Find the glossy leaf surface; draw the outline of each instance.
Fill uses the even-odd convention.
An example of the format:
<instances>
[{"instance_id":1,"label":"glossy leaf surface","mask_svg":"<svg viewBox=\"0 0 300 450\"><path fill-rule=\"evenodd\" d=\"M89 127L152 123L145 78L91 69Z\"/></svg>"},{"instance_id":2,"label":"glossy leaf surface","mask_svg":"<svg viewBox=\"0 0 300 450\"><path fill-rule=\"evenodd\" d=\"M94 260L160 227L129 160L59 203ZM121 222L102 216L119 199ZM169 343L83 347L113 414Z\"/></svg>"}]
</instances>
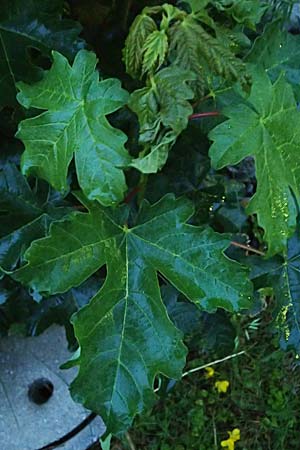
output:
<instances>
[{"instance_id":1,"label":"glossy leaf surface","mask_svg":"<svg viewBox=\"0 0 300 450\"><path fill-rule=\"evenodd\" d=\"M266 287L273 287L276 303L274 314L275 313L276 326L281 334L281 344L284 349L294 348L299 354L300 348L300 231L298 226L297 230L293 237L288 241L287 252L284 257L277 256L268 261L261 260L263 258L253 257L249 261L252 268L251 277L254 283L257 288Z\"/></svg>"},{"instance_id":2,"label":"glossy leaf surface","mask_svg":"<svg viewBox=\"0 0 300 450\"><path fill-rule=\"evenodd\" d=\"M247 210L249 214L257 213L259 225L265 230L264 236L268 245L269 255L283 251L286 246L287 239L292 235L296 225L297 203L300 199L299 187L300 175L300 158L299 154L300 140L300 117L291 86L285 82L284 77L280 77L273 85L266 74L258 72L255 77L250 96L246 102L229 106L222 111L229 119L213 129L209 136L214 142L210 149L213 166L218 169L230 164L236 164L248 156L254 156L256 165L257 191L251 200Z\"/></svg>"},{"instance_id":3,"label":"glossy leaf surface","mask_svg":"<svg viewBox=\"0 0 300 450\"><path fill-rule=\"evenodd\" d=\"M26 253L25 257L28 262L24 267L15 272L15 278L41 293L52 294L66 291L73 286L81 283L106 263L108 275L103 286L88 306L80 310L73 319L75 333L81 348L79 374L71 388L74 397L89 408L101 414L105 421L109 432L117 433L126 430L135 415L151 402L154 377L158 372L175 379L179 377L185 361L185 349L181 340L181 334L169 319L160 294L157 271L166 278L191 301L200 307L210 310L221 307L231 310L237 310L248 307L252 288L243 267L224 256L223 251L229 244L229 240L209 229L194 227L184 223L194 214L191 204L183 198L177 200L172 196L166 196L152 207L145 201L138 217L137 224L129 229L127 225L127 208L115 210L103 209L95 203L88 203L89 213L76 213L66 221L52 225L50 237L36 241Z\"/></svg>"},{"instance_id":4,"label":"glossy leaf surface","mask_svg":"<svg viewBox=\"0 0 300 450\"><path fill-rule=\"evenodd\" d=\"M299 35L294 35L290 33L287 33L279 29L278 22L273 22L265 27L263 34L257 38L246 60L252 63L261 65L267 72L274 81L283 71L289 83L295 86L299 85L300 81L300 40Z\"/></svg>"},{"instance_id":5,"label":"glossy leaf surface","mask_svg":"<svg viewBox=\"0 0 300 450\"><path fill-rule=\"evenodd\" d=\"M68 168L74 155L78 181L85 194L89 199L96 200L105 205L109 205L121 201L126 187L125 179L122 168L128 165L130 158L124 146L126 139L124 133L110 125L106 116L120 108L126 103L128 95L126 91L122 89L119 81L115 79L107 79L100 82L98 73L95 69L97 61L94 53L81 50L77 55L71 68L66 58L57 52L53 52L53 65L41 81L31 86L19 82L18 101L27 108L32 107L47 110L38 116L20 122L17 137L25 143L25 151L22 158L22 172L27 175L32 174L46 180L57 190L61 192L67 192L68 186L67 178Z\"/></svg>"}]
</instances>

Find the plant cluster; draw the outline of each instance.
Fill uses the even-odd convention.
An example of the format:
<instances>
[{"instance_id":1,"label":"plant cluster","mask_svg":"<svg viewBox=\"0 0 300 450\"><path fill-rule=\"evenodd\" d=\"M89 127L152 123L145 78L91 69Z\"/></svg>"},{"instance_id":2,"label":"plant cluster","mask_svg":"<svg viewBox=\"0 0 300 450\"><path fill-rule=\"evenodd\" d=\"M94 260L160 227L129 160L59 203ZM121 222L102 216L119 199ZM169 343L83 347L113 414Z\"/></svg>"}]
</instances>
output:
<instances>
[{"instance_id":1,"label":"plant cluster","mask_svg":"<svg viewBox=\"0 0 300 450\"><path fill-rule=\"evenodd\" d=\"M279 331L283 348L300 350L300 241L298 220L300 193L300 113L298 107L300 96L300 38L288 31L287 23L292 4L247 0L121 1L29 0L25 5L19 0L3 0L0 13L0 105L1 137L0 168L0 331L3 336L9 333L38 334L54 322L64 325L74 355L65 367L78 366L79 372L70 389L75 399L104 418L108 434L120 435L129 428L135 416L155 404L154 386L158 377L180 379L188 355L184 337L200 331L210 339L208 315L229 334L224 312L255 315L268 307L272 314L271 324Z\"/></svg>"},{"instance_id":2,"label":"plant cluster","mask_svg":"<svg viewBox=\"0 0 300 450\"><path fill-rule=\"evenodd\" d=\"M279 351L277 337L271 335L268 325L268 312L261 315L259 325L252 330L249 338L245 332L254 326L253 321L246 317L231 317L231 322L236 329L239 339L239 345L233 354L241 347L245 352L224 362L222 355L228 354L229 348L221 350L217 342L215 348L207 348L207 341L199 335L197 341L198 351L188 363L189 369L195 369L194 365L218 361L222 361L205 369L195 372L184 378L173 387L166 385L160 389L160 398L151 411L147 411L134 421L134 425L129 431L130 438L136 449L144 448L150 450L179 450L192 449L199 450L224 449L265 450L298 450L298 430L300 421L298 400L299 382L299 365L291 353ZM125 436L120 440L113 440L112 450L131 450L128 440ZM229 384L226 392L220 393L214 388L217 380L226 380ZM228 440L233 430L240 430L240 441ZM221 332L215 327L215 337Z\"/></svg>"}]
</instances>

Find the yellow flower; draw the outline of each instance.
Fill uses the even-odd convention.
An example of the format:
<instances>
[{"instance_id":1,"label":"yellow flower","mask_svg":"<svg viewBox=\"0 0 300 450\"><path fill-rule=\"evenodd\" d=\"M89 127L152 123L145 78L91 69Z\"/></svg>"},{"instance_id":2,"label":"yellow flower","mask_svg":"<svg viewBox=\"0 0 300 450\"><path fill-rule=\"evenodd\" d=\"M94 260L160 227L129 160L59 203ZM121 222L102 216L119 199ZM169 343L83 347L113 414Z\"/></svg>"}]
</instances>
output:
<instances>
[{"instance_id":1,"label":"yellow flower","mask_svg":"<svg viewBox=\"0 0 300 450\"><path fill-rule=\"evenodd\" d=\"M226 380L222 380L220 381L216 381L215 383L215 387L218 391L218 393L226 393L228 389L230 382Z\"/></svg>"},{"instance_id":2,"label":"yellow flower","mask_svg":"<svg viewBox=\"0 0 300 450\"><path fill-rule=\"evenodd\" d=\"M211 367L206 367L205 370L206 371L205 378L208 378L206 379L213 377L215 372L213 368Z\"/></svg>"},{"instance_id":3,"label":"yellow flower","mask_svg":"<svg viewBox=\"0 0 300 450\"><path fill-rule=\"evenodd\" d=\"M240 430L237 428L236 428L230 432L229 430L228 435L229 433L229 438L226 440L221 441L221 446L223 447L227 447L228 450L234 450L236 441L240 440Z\"/></svg>"},{"instance_id":4,"label":"yellow flower","mask_svg":"<svg viewBox=\"0 0 300 450\"><path fill-rule=\"evenodd\" d=\"M226 447L229 450L234 450L235 442L231 439L229 437L229 439L221 441L221 445L222 447Z\"/></svg>"}]
</instances>

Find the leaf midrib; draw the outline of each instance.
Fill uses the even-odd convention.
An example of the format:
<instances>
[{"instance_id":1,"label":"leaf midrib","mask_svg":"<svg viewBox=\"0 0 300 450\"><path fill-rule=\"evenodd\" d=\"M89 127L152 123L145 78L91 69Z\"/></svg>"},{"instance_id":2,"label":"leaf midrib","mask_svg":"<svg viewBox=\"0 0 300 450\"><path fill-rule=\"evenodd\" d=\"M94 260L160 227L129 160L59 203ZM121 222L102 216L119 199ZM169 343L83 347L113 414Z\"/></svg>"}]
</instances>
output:
<instances>
[{"instance_id":1,"label":"leaf midrib","mask_svg":"<svg viewBox=\"0 0 300 450\"><path fill-rule=\"evenodd\" d=\"M13 81L14 86L16 87L16 82L14 74L12 68L10 64L10 62L7 51L6 52L6 47L2 36L1 29L1 25L0 27L0 40L3 50L5 58L8 68L10 74Z\"/></svg>"},{"instance_id":2,"label":"leaf midrib","mask_svg":"<svg viewBox=\"0 0 300 450\"><path fill-rule=\"evenodd\" d=\"M5 26L2 24L4 23L0 24L0 33L1 35L1 30L5 32L13 34L18 36L22 36L22 37L27 39L30 41L37 42L41 45L46 48L46 46L43 41L38 39L36 36L27 34L18 30L14 29L9 28L11 27ZM48 29L48 28L44 23L43 26Z\"/></svg>"},{"instance_id":3,"label":"leaf midrib","mask_svg":"<svg viewBox=\"0 0 300 450\"><path fill-rule=\"evenodd\" d=\"M294 304L294 300L292 296L290 286L289 271L289 267L285 265L284 270L286 273L286 279L288 292L290 303L291 304L286 306L291 306L293 312L294 320L295 323L299 334L300 336L300 325L297 319L297 314L295 310ZM291 269L295 270L295 268L294 267ZM300 269L296 270L300 272L299 270Z\"/></svg>"},{"instance_id":4,"label":"leaf midrib","mask_svg":"<svg viewBox=\"0 0 300 450\"><path fill-rule=\"evenodd\" d=\"M121 355L123 346L125 330L128 305L129 288L128 283L129 278L128 255L128 246L126 241L125 259L126 269L126 280L124 300L125 300L125 304L124 308L125 308L122 325L122 329L121 333L119 349L116 364L117 362L117 367L115 371L115 375L114 380L111 391L110 401L110 405L109 409L107 413L108 418L110 418L113 405L113 398L116 390L116 386L120 368L121 364L122 364L121 359Z\"/></svg>"}]
</instances>

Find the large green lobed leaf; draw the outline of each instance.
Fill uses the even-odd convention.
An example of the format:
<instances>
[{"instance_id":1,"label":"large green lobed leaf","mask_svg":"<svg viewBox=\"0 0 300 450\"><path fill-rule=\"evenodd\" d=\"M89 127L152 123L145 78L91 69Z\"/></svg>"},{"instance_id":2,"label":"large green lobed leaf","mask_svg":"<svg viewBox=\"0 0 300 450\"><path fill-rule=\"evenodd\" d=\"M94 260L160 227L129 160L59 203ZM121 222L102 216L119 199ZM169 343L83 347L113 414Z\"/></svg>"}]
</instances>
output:
<instances>
[{"instance_id":1,"label":"large green lobed leaf","mask_svg":"<svg viewBox=\"0 0 300 450\"><path fill-rule=\"evenodd\" d=\"M281 336L281 346L285 349L294 349L299 355L300 349L300 230L299 225L294 235L288 240L287 251L284 256L276 256L267 261L258 257L254 257L248 258L248 263L252 268L251 277L256 288L272 287L274 291L276 303L273 309L276 326Z\"/></svg>"},{"instance_id":2,"label":"large green lobed leaf","mask_svg":"<svg viewBox=\"0 0 300 450\"><path fill-rule=\"evenodd\" d=\"M280 73L284 72L286 79L292 84L297 96L298 101L300 97L300 39L299 35L294 35L285 31L280 29L280 22L276 21L266 25L263 34L256 39L252 48L247 58L247 61L254 64L262 66L273 80L277 79Z\"/></svg>"},{"instance_id":3,"label":"large green lobed leaf","mask_svg":"<svg viewBox=\"0 0 300 450\"><path fill-rule=\"evenodd\" d=\"M128 228L128 208L104 209L95 203L85 202L90 212L73 214L66 222L59 222L52 226L50 236L35 242L24 256L28 263L17 271L14 276L17 280L44 294L63 292L82 282L106 264L107 276L105 283L89 304L75 315L73 321L76 336L80 345L79 373L71 388L73 396L87 407L101 414L108 428L108 432L119 433L127 429L135 415L153 400L153 383L155 375L160 373L173 378L179 378L185 362L185 348L181 342L182 335L169 319L160 294L157 272L167 279L191 301L198 306L210 310L221 307L234 311L248 307L251 294L251 286L244 268L226 257L223 252L230 242L228 238L218 234L207 228L200 228L185 224L194 212L189 201L168 195L152 206L144 201L135 226Z\"/></svg>"},{"instance_id":4,"label":"large green lobed leaf","mask_svg":"<svg viewBox=\"0 0 300 450\"><path fill-rule=\"evenodd\" d=\"M283 348L294 348L299 354L300 348L300 246L299 227L296 233L288 242L288 251L282 263L278 268L277 274L273 272L274 277L273 277L275 293L278 303L277 308L278 312L277 317L277 325L281 333L281 344Z\"/></svg>"},{"instance_id":5,"label":"large green lobed leaf","mask_svg":"<svg viewBox=\"0 0 300 450\"><path fill-rule=\"evenodd\" d=\"M230 118L212 130L209 136L214 142L210 149L210 154L214 168L219 169L230 164L236 164L248 156L254 156L256 166L257 190L246 211L250 214L257 213L259 225L265 230L264 236L268 246L268 255L285 251L287 240L293 233L295 229L297 212L297 204L300 199L299 185L300 179L300 116L291 86L281 77L272 85L266 73L257 71L255 75L250 97L244 103L234 104L224 109L223 114Z\"/></svg>"},{"instance_id":6,"label":"large green lobed leaf","mask_svg":"<svg viewBox=\"0 0 300 450\"><path fill-rule=\"evenodd\" d=\"M46 110L38 116L22 121L19 125L17 137L25 143L25 151L22 156L22 172L27 175L32 174L46 180L58 191L67 192L68 188L67 175L69 166L74 155L77 176L79 184L86 195L89 199L98 201L106 206L122 201L126 187L125 178L122 169L130 163L130 157L124 145L127 138L124 133L110 125L106 116L120 108L126 103L128 96L127 92L121 88L119 80L113 79L107 79L99 82L99 74L95 69L97 61L95 54L82 49L76 56L73 66L70 66L66 58L57 52L53 52L53 65L41 81L31 86L20 82L18 85L20 92L17 97L19 102L27 108L31 107Z\"/></svg>"}]
</instances>

